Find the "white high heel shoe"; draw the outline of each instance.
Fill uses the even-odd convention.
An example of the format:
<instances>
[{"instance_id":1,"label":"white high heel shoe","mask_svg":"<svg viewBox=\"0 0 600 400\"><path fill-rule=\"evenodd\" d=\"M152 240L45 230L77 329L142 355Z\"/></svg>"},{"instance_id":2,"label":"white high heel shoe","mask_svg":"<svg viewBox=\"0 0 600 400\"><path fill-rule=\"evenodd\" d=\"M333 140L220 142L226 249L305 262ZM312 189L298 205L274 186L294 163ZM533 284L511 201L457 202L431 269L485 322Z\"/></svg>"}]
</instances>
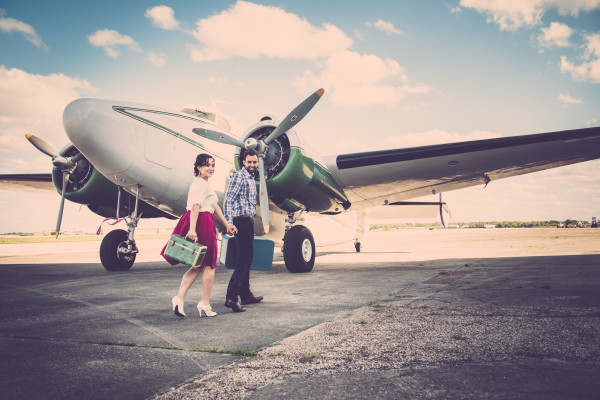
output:
<instances>
[{"instance_id":1,"label":"white high heel shoe","mask_svg":"<svg viewBox=\"0 0 600 400\"><path fill-rule=\"evenodd\" d=\"M180 317L184 317L186 316L184 312L184 302L176 296L172 298L172 302L173 310L174 314Z\"/></svg>"},{"instance_id":2,"label":"white high heel shoe","mask_svg":"<svg viewBox=\"0 0 600 400\"><path fill-rule=\"evenodd\" d=\"M198 310L201 318L202 316L202 315L203 310L207 317L212 317L217 315L217 313L213 311L210 305L206 305L200 301L197 305Z\"/></svg>"}]
</instances>

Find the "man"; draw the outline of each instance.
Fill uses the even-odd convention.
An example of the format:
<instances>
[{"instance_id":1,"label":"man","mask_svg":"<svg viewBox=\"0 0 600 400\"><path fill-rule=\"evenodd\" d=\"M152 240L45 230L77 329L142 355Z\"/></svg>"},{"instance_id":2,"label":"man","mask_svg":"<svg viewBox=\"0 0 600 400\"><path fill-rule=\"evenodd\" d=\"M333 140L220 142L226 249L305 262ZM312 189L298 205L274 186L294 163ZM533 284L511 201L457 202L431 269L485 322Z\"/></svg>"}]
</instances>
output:
<instances>
[{"instance_id":1,"label":"man","mask_svg":"<svg viewBox=\"0 0 600 400\"><path fill-rule=\"evenodd\" d=\"M238 297L244 305L258 303L262 300L263 296L254 296L250 290L249 279L250 267L253 255L254 227L253 221L256 214L257 195L255 179L255 174L258 167L258 157L255 152L249 151L243 156L243 167L232 176L226 191L223 206L224 215L228 223L234 225L236 229L237 262L228 286L225 305L234 312L242 312L246 310L238 301Z\"/></svg>"}]
</instances>

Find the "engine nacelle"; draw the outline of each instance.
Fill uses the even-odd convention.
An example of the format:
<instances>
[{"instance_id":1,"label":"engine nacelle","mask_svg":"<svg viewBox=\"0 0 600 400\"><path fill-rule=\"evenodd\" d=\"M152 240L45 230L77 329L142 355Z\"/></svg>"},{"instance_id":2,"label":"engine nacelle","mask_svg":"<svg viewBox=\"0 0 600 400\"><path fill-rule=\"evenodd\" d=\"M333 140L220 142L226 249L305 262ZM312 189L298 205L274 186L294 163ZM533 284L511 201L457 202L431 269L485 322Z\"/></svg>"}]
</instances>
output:
<instances>
[{"instance_id":1,"label":"engine nacelle","mask_svg":"<svg viewBox=\"0 0 600 400\"><path fill-rule=\"evenodd\" d=\"M75 169L69 176L66 188L65 198L75 203L87 205L91 211L103 217L115 217L118 197L118 187L101 174L86 158L81 158L77 163ZM135 197L122 190L121 196L119 217L128 216L135 208ZM138 205L138 213L143 213L144 218L166 217L167 218L175 218L141 201ZM52 173L53 183L58 193L62 195L63 173L59 169L53 168ZM59 154L64 157L72 157L80 153L74 145L70 144L61 149Z\"/></svg>"},{"instance_id":2,"label":"engine nacelle","mask_svg":"<svg viewBox=\"0 0 600 400\"><path fill-rule=\"evenodd\" d=\"M268 191L270 198L278 207L287 212L294 212L304 209L313 212L339 212L349 208L350 204L345 194L338 186L318 155L310 150L308 146L302 143L295 131L290 130L278 138L270 144L265 159L265 172ZM260 122L248 129L243 137L244 141L251 137L258 140L266 138L277 126L273 120L263 118ZM241 168L240 156L245 153L246 149L239 149L236 154L235 163L237 169Z\"/></svg>"}]
</instances>

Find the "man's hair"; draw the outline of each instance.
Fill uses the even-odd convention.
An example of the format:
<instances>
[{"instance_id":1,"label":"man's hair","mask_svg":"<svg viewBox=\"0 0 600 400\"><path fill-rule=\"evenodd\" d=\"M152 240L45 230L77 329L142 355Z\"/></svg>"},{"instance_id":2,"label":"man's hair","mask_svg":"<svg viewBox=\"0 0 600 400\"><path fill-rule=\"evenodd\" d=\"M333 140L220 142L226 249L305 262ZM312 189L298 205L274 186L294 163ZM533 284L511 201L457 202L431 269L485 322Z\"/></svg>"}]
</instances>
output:
<instances>
[{"instance_id":1,"label":"man's hair","mask_svg":"<svg viewBox=\"0 0 600 400\"><path fill-rule=\"evenodd\" d=\"M258 154L254 151L252 150L248 150L243 156L243 161L247 161L246 160L249 155L252 156L257 156L258 158Z\"/></svg>"}]
</instances>

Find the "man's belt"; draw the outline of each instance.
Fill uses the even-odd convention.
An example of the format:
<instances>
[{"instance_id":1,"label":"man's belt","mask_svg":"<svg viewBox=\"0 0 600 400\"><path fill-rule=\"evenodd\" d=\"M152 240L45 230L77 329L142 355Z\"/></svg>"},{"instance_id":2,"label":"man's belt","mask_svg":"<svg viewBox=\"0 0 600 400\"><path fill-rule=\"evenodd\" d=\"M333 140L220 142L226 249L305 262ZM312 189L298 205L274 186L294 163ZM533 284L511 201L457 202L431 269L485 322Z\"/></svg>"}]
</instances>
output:
<instances>
[{"instance_id":1,"label":"man's belt","mask_svg":"<svg viewBox=\"0 0 600 400\"><path fill-rule=\"evenodd\" d=\"M232 219L242 218L245 218L254 219L254 217L247 215L240 215L242 216L237 216Z\"/></svg>"}]
</instances>

